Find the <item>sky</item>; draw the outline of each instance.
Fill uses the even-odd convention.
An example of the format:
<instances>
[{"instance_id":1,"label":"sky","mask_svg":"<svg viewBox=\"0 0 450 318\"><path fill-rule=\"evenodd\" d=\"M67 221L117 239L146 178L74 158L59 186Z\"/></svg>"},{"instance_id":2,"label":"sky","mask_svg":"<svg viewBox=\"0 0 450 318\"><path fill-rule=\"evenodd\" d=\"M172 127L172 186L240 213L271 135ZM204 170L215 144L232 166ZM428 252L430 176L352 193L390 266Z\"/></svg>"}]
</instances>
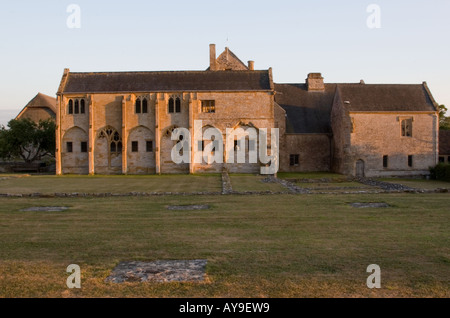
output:
<instances>
[{"instance_id":1,"label":"sky","mask_svg":"<svg viewBox=\"0 0 450 318\"><path fill-rule=\"evenodd\" d=\"M426 81L436 101L450 108L450 0L333 1L329 0L304 1L298 0L230 0L226 1L204 0L127 1L79 0L48 0L42 1L4 0L0 7L0 125L5 125L39 92L52 96L56 94L65 67L75 72L119 71L204 70L209 66L209 43L216 43L218 55L228 46L245 64L249 60L255 60L255 69L273 68L274 81L278 83L304 83L308 73L320 71L328 83L358 82L362 79L368 84L382 83L419 84ZM73 3L79 8L80 12L68 10Z\"/></svg>"}]
</instances>

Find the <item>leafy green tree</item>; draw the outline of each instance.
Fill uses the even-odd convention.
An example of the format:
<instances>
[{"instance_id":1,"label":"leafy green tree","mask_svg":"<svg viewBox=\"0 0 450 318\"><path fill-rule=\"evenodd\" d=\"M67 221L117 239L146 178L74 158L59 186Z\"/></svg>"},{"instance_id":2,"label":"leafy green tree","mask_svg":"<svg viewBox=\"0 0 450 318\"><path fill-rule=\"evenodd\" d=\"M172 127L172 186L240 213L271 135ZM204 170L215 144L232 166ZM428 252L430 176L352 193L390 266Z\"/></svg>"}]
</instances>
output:
<instances>
[{"instance_id":1,"label":"leafy green tree","mask_svg":"<svg viewBox=\"0 0 450 318\"><path fill-rule=\"evenodd\" d=\"M448 110L444 105L440 105L439 108L439 118L440 130L450 130L450 117L448 117L447 118L446 113Z\"/></svg>"},{"instance_id":2,"label":"leafy green tree","mask_svg":"<svg viewBox=\"0 0 450 318\"><path fill-rule=\"evenodd\" d=\"M11 120L8 124L8 128L2 127L0 130L0 157L4 159L21 159L28 163L41 159L46 156L55 156L55 130L56 126L53 119L43 120L37 123L29 119L21 119L19 120Z\"/></svg>"}]
</instances>

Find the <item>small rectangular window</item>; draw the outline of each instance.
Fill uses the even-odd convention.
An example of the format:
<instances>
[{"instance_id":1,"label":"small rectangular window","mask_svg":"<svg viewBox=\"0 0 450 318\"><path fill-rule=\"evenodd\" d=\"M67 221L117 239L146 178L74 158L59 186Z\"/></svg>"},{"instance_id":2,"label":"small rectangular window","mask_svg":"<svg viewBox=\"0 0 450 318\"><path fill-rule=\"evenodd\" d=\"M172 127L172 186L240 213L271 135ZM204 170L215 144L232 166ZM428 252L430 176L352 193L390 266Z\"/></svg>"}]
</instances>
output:
<instances>
[{"instance_id":1,"label":"small rectangular window","mask_svg":"<svg viewBox=\"0 0 450 318\"><path fill-rule=\"evenodd\" d=\"M297 154L293 154L295 155L290 155L290 166L298 166L299 164L299 155Z\"/></svg>"},{"instance_id":2,"label":"small rectangular window","mask_svg":"<svg viewBox=\"0 0 450 318\"><path fill-rule=\"evenodd\" d=\"M87 151L87 142L81 142L81 151L82 153L86 153Z\"/></svg>"},{"instance_id":3,"label":"small rectangular window","mask_svg":"<svg viewBox=\"0 0 450 318\"><path fill-rule=\"evenodd\" d=\"M401 133L403 137L412 137L412 125L413 121L412 118L408 118L410 119L403 119L401 122Z\"/></svg>"},{"instance_id":4,"label":"small rectangular window","mask_svg":"<svg viewBox=\"0 0 450 318\"><path fill-rule=\"evenodd\" d=\"M138 152L138 141L132 141L132 152Z\"/></svg>"},{"instance_id":5,"label":"small rectangular window","mask_svg":"<svg viewBox=\"0 0 450 318\"><path fill-rule=\"evenodd\" d=\"M72 153L73 151L73 143L71 142L67 142L66 147L67 145L67 151L68 153Z\"/></svg>"},{"instance_id":6,"label":"small rectangular window","mask_svg":"<svg viewBox=\"0 0 450 318\"><path fill-rule=\"evenodd\" d=\"M351 133L355 133L355 126L356 128L355 123L355 118L353 117L351 117Z\"/></svg>"},{"instance_id":7,"label":"small rectangular window","mask_svg":"<svg viewBox=\"0 0 450 318\"><path fill-rule=\"evenodd\" d=\"M149 152L153 152L153 141L146 141L146 151Z\"/></svg>"},{"instance_id":8,"label":"small rectangular window","mask_svg":"<svg viewBox=\"0 0 450 318\"><path fill-rule=\"evenodd\" d=\"M388 157L389 156L385 155L383 157L383 167L386 168L388 167Z\"/></svg>"},{"instance_id":9,"label":"small rectangular window","mask_svg":"<svg viewBox=\"0 0 450 318\"><path fill-rule=\"evenodd\" d=\"M450 162L450 156L448 156L447 161L449 164Z\"/></svg>"},{"instance_id":10,"label":"small rectangular window","mask_svg":"<svg viewBox=\"0 0 450 318\"><path fill-rule=\"evenodd\" d=\"M204 100L201 102L202 108L202 113L215 113L215 101L213 100Z\"/></svg>"},{"instance_id":11,"label":"small rectangular window","mask_svg":"<svg viewBox=\"0 0 450 318\"><path fill-rule=\"evenodd\" d=\"M445 157L444 156L440 156L439 158L439 162L442 163L446 162L445 161ZM450 160L450 157L449 158Z\"/></svg>"},{"instance_id":12,"label":"small rectangular window","mask_svg":"<svg viewBox=\"0 0 450 318\"><path fill-rule=\"evenodd\" d=\"M409 167L413 167L413 157L414 156L410 155L408 157L408 165Z\"/></svg>"}]
</instances>

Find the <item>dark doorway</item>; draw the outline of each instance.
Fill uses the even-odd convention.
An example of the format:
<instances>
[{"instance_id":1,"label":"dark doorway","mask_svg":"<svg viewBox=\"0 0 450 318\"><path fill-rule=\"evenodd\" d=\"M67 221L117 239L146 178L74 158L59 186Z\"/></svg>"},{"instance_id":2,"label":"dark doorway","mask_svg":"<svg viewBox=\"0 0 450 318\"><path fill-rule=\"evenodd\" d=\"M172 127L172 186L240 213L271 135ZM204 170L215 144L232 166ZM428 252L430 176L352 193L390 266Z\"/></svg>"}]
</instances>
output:
<instances>
[{"instance_id":1,"label":"dark doorway","mask_svg":"<svg viewBox=\"0 0 450 318\"><path fill-rule=\"evenodd\" d=\"M358 160L356 163L356 177L364 177L365 173L365 164L363 160Z\"/></svg>"}]
</instances>

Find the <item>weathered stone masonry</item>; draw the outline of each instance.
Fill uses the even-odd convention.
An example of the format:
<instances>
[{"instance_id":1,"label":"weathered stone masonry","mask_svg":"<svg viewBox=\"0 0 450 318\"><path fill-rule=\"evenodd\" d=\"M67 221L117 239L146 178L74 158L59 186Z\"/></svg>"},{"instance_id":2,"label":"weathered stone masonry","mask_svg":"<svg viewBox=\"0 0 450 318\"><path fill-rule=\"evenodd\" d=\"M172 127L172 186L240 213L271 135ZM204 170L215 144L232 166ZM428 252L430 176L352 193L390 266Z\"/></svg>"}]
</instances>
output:
<instances>
[{"instance_id":1,"label":"weathered stone masonry","mask_svg":"<svg viewBox=\"0 0 450 318\"><path fill-rule=\"evenodd\" d=\"M224 135L227 128L278 128L280 132L280 171L331 171L364 177L391 175L422 175L438 161L437 105L425 83L417 85L367 85L363 82L355 84L327 84L320 73L310 73L304 84L274 84L271 70L254 70L254 61L245 64L228 48L216 59L215 45L210 45L210 67L205 71L154 72L75 73L65 69L57 95L57 137L56 168L57 174L144 174L221 172L225 169L230 172L258 173L262 164L220 164L194 163L177 165L171 161L171 150L177 142L170 139L174 128L193 128L194 120L203 120L203 131L210 127L219 129ZM199 148L191 136L192 147ZM204 140L203 148L212 141Z\"/></svg>"}]
</instances>

